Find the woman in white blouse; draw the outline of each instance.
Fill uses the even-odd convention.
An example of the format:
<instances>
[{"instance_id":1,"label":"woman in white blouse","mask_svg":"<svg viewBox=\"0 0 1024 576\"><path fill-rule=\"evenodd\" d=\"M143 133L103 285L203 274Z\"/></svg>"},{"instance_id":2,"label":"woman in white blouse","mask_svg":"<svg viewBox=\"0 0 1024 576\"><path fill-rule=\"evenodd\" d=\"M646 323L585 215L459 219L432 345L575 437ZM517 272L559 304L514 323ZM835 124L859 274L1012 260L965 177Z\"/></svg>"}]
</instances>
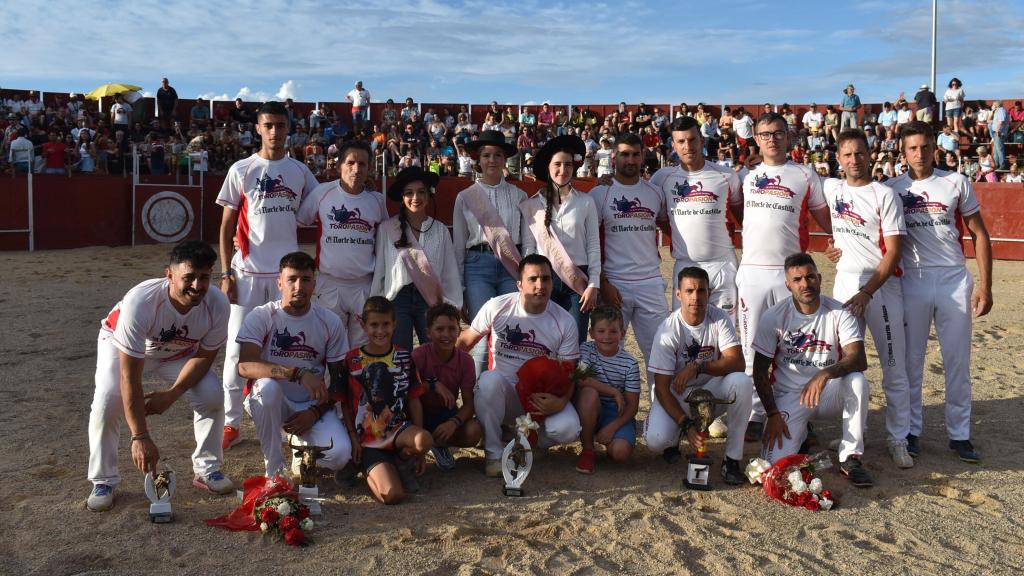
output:
<instances>
[{"instance_id":1,"label":"woman in white blouse","mask_svg":"<svg viewBox=\"0 0 1024 576\"><path fill-rule=\"evenodd\" d=\"M551 300L569 311L577 323L580 343L586 340L589 324L589 313L598 303L601 270L600 229L596 206L592 197L573 188L571 183L576 167L586 153L584 142L577 136L566 135L549 140L538 152L534 160L534 173L536 178L547 184L539 193L521 205L525 223L530 233L524 235L524 254L537 252L551 260L554 273Z\"/></svg>"},{"instance_id":2,"label":"woman in white blouse","mask_svg":"<svg viewBox=\"0 0 1024 576\"><path fill-rule=\"evenodd\" d=\"M962 119L965 95L961 81L957 78L953 78L949 83L947 89L944 94L944 112L946 124L952 128L955 134L963 131Z\"/></svg>"},{"instance_id":3,"label":"woman in white blouse","mask_svg":"<svg viewBox=\"0 0 1024 576\"><path fill-rule=\"evenodd\" d=\"M431 306L445 302L461 307L463 301L461 280L450 235L445 225L427 214L428 206L432 203L434 190L439 180L437 175L418 167L403 169L388 188L388 198L401 204L398 214L383 222L378 229L376 243L376 265L371 287L371 295L382 295L394 303L396 324L392 343L412 351L414 331L420 344L427 342L426 311Z\"/></svg>"}]
</instances>

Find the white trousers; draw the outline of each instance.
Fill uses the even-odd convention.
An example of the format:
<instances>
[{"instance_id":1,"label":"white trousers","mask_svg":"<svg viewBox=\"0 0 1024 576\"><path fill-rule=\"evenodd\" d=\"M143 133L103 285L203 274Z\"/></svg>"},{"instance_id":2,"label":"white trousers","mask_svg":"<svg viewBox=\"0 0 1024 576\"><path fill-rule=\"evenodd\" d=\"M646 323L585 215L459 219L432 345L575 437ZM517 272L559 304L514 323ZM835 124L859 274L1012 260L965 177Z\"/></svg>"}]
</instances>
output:
<instances>
[{"instance_id":1,"label":"white trousers","mask_svg":"<svg viewBox=\"0 0 1024 576\"><path fill-rule=\"evenodd\" d=\"M281 383L275 379L264 378L256 380L250 394L246 400L246 405L254 421L264 455L266 475L269 477L286 468L282 450L282 428L285 422L292 414L305 410L315 403L311 400L303 402L294 402L285 397ZM332 410L326 413L304 434L297 437L294 443L325 447L333 445L331 449L324 452L324 457L316 462L318 466L333 470L341 469L350 461L352 452L350 438L336 411Z\"/></svg>"},{"instance_id":2,"label":"white trousers","mask_svg":"<svg viewBox=\"0 0 1024 576\"><path fill-rule=\"evenodd\" d=\"M609 280L619 291L622 299L622 311L625 329L632 326L635 338L642 354L645 368L649 368L649 361L654 339L661 324L670 314L666 303L664 279L654 278L649 280L635 281ZM652 373L647 371L647 385L653 390L654 377Z\"/></svg>"},{"instance_id":3,"label":"white trousers","mask_svg":"<svg viewBox=\"0 0 1024 576\"><path fill-rule=\"evenodd\" d=\"M788 392L775 390L775 399L777 407L787 424L790 438L783 437L782 448L775 444L769 450L762 450L762 457L773 463L782 458L796 453L806 439L808 421L829 419L842 416L842 438L840 443L839 458L841 463L851 456L864 454L864 438L869 405L869 383L862 372L853 372L841 378L827 381L816 407L810 408L800 404L801 391Z\"/></svg>"},{"instance_id":4,"label":"white trousers","mask_svg":"<svg viewBox=\"0 0 1024 576\"><path fill-rule=\"evenodd\" d=\"M364 304L369 296L372 277L354 280L340 279L321 272L317 279L317 291L316 300L318 304L336 313L341 319L347 331L348 349L352 349L368 343L368 338L362 328L360 321Z\"/></svg>"},{"instance_id":5,"label":"white trousers","mask_svg":"<svg viewBox=\"0 0 1024 576\"><path fill-rule=\"evenodd\" d=\"M684 400L694 389L702 388L709 391L717 398L727 400L735 395L736 401L724 406L729 425L725 451L725 455L732 459L742 461L743 453L744 437L751 410L753 379L740 371L719 377L713 377L700 387L687 387L681 394L670 390L686 414L691 417L690 406ZM646 424L645 441L649 450L658 454L667 448L679 446L681 430L668 414L656 397L652 403ZM720 412L720 406L716 406L715 411Z\"/></svg>"},{"instance_id":6,"label":"white trousers","mask_svg":"<svg viewBox=\"0 0 1024 576\"><path fill-rule=\"evenodd\" d=\"M242 393L245 381L238 373L238 364L241 346L236 342L236 338L246 315L256 307L281 298L276 276L252 276L236 270L236 304L232 304L230 309L223 375L225 415L225 425L239 428L241 419L243 402Z\"/></svg>"},{"instance_id":7,"label":"white trousers","mask_svg":"<svg viewBox=\"0 0 1024 576\"><path fill-rule=\"evenodd\" d=\"M502 425L513 426L516 418L524 413L514 385L496 370L488 370L481 373L475 388L474 401L476 416L483 428L484 434L486 458L493 460L499 459L505 446L502 440ZM544 447L575 442L581 430L579 417L570 401L561 411L546 417L538 432L539 444Z\"/></svg>"},{"instance_id":8,"label":"white trousers","mask_svg":"<svg viewBox=\"0 0 1024 576\"><path fill-rule=\"evenodd\" d=\"M861 322L862 329L866 324L872 335L881 366L882 376L882 386L886 399L886 411L885 416L888 444L903 444L910 429L910 390L906 362L906 342L904 325L903 292L900 278L891 277L874 293ZM859 274L838 271L836 275L833 296L842 303L857 293L859 289L871 277L871 272Z\"/></svg>"},{"instance_id":9,"label":"white trousers","mask_svg":"<svg viewBox=\"0 0 1024 576\"><path fill-rule=\"evenodd\" d=\"M970 424L972 397L972 385L970 372L972 324L970 300L974 283L972 275L963 267L944 268L910 269L904 272L903 285L907 348L907 368L910 392L910 433L920 436L923 428L923 406L922 391L925 359L931 325L933 321L939 342L945 375L945 415L947 432L951 440L970 440Z\"/></svg>"},{"instance_id":10,"label":"white trousers","mask_svg":"<svg viewBox=\"0 0 1024 576\"><path fill-rule=\"evenodd\" d=\"M710 282L709 303L724 310L732 316L736 315L737 291L737 267L735 261L688 262L676 260L673 270L672 279L673 288L672 293L672 310L679 309L680 303L674 290L678 285L678 274L681 269L688 266L696 266L705 270L708 274Z\"/></svg>"},{"instance_id":11,"label":"white trousers","mask_svg":"<svg viewBox=\"0 0 1024 576\"><path fill-rule=\"evenodd\" d=\"M120 382L119 350L110 342L110 334L100 330L97 346L97 363L95 377L95 390L89 421L89 450L88 479L94 484L117 485L121 479L118 469L118 446L124 411ZM194 411L194 433L197 446L192 455L193 472L198 476L205 476L220 469L223 461L221 444L224 420L223 389L213 372L207 372L194 387L185 392L184 397ZM143 373L155 373L164 384L173 384L188 359L165 361L147 359ZM151 427L150 432L159 446L159 435ZM151 423L160 416L151 416L146 419Z\"/></svg>"},{"instance_id":12,"label":"white trousers","mask_svg":"<svg viewBox=\"0 0 1024 576\"><path fill-rule=\"evenodd\" d=\"M791 296L785 285L785 271L781 268L774 269L745 266L741 264L736 275L736 281L739 299L738 314L739 333L748 376L753 374L754 354L752 344L757 333L760 318L767 309ZM751 420L762 421L764 417L764 410L755 392L752 401L752 409Z\"/></svg>"}]
</instances>

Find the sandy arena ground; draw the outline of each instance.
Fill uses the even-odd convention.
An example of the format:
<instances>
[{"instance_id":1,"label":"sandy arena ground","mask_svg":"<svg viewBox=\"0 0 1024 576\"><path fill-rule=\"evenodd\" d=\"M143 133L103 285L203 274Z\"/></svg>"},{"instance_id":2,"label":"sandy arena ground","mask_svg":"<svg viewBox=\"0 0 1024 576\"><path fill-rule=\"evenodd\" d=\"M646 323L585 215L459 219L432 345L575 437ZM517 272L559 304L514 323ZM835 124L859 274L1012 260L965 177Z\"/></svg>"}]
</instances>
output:
<instances>
[{"instance_id":1,"label":"sandy arena ground","mask_svg":"<svg viewBox=\"0 0 1024 576\"><path fill-rule=\"evenodd\" d=\"M373 502L364 484L339 487L325 478L325 519L311 535L316 545L298 550L254 533L232 533L205 526L201 520L228 513L238 502L198 491L190 486L191 414L184 400L149 422L162 457L180 472L174 524L151 525L141 476L131 464L124 426L120 462L123 478L113 510L99 515L86 510L87 428L99 321L127 290L140 281L161 275L167 246L1 254L5 334L0 351L0 396L11 409L0 417L3 444L0 471L0 574L461 574L1010 574L1024 569L1024 438L1019 421L1024 409L1024 364L1018 344L1024 335L1019 309L1024 301L1024 262L996 262L993 313L975 323L973 436L984 459L981 465L962 464L947 448L943 416L943 368L936 341L931 341L926 371L924 452L912 470L895 469L885 450L880 375L871 345L872 408L865 463L877 481L873 489L855 490L833 470L823 476L842 504L836 511L815 513L771 502L758 487L717 485L712 492L691 492L682 487L683 464L669 465L641 447L630 466L615 466L599 456L597 474L587 477L573 471L577 445L558 448L535 464L524 499L503 498L500 481L482 476L482 450L462 450L456 472L442 473L430 465L421 492L399 506L386 507ZM262 471L262 458L250 419L245 420L242 443L227 453L224 471L237 482ZM824 445L838 434L837 422L820 428ZM723 441L714 441L709 453L720 463ZM832 266L824 266L827 295L831 290ZM758 448L748 443L747 457L755 456Z\"/></svg>"}]
</instances>

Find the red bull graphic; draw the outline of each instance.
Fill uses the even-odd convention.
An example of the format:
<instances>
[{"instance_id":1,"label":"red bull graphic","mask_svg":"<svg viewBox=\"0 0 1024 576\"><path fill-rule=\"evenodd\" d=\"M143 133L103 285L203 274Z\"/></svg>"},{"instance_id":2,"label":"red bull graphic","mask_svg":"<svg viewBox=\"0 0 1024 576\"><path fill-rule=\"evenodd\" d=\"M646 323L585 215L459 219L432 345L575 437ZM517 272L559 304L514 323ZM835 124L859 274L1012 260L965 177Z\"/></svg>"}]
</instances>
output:
<instances>
[{"instance_id":1,"label":"red bull graphic","mask_svg":"<svg viewBox=\"0 0 1024 576\"><path fill-rule=\"evenodd\" d=\"M280 175L276 178L271 178L268 174L264 174L257 182L257 192L254 196L256 201L278 198L285 198L291 201L297 199L297 194L284 184L283 176Z\"/></svg>"},{"instance_id":2,"label":"red bull graphic","mask_svg":"<svg viewBox=\"0 0 1024 576\"><path fill-rule=\"evenodd\" d=\"M271 338L271 355L277 357L284 357L302 360L316 360L319 354L315 349L304 344L306 339L304 332L300 331L297 335L292 336L286 326L282 331L275 331Z\"/></svg>"},{"instance_id":3,"label":"red bull graphic","mask_svg":"<svg viewBox=\"0 0 1024 576\"><path fill-rule=\"evenodd\" d=\"M683 181L675 184L672 194L672 199L674 203L687 202L714 203L718 201L719 195L712 193L714 192L704 190L702 182L698 181L693 184L684 179Z\"/></svg>"},{"instance_id":4,"label":"red bull graphic","mask_svg":"<svg viewBox=\"0 0 1024 576\"><path fill-rule=\"evenodd\" d=\"M856 226L863 226L865 223L865 218L861 217L858 213L854 211L853 205L852 201L848 202L841 198L837 198L833 210L834 216Z\"/></svg>"},{"instance_id":5,"label":"red bull graphic","mask_svg":"<svg viewBox=\"0 0 1024 576\"><path fill-rule=\"evenodd\" d=\"M945 214L949 207L945 203L931 201L927 192L922 192L919 196L909 191L905 194L900 194L900 198L902 202L905 215L914 214Z\"/></svg>"}]
</instances>

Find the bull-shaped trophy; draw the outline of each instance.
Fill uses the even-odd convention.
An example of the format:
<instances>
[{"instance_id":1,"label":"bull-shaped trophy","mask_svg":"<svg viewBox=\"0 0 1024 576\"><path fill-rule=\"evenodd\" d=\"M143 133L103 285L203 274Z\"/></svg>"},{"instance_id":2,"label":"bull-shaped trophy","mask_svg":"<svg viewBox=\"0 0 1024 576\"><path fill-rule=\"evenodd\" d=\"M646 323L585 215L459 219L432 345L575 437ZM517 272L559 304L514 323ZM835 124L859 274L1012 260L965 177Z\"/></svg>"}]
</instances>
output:
<instances>
[{"instance_id":1,"label":"bull-shaped trophy","mask_svg":"<svg viewBox=\"0 0 1024 576\"><path fill-rule=\"evenodd\" d=\"M321 515L322 511L319 500L319 490L317 484L319 470L316 461L324 457L325 453L333 448L333 438L329 447L324 447L312 445L297 445L292 442L293 437L289 436L289 446L295 457L299 458L299 471L300 483L298 487L298 495L302 503L309 507L310 514L316 516Z\"/></svg>"},{"instance_id":2,"label":"bull-shaped trophy","mask_svg":"<svg viewBox=\"0 0 1024 576\"><path fill-rule=\"evenodd\" d=\"M149 514L152 523L168 523L173 520L173 516L170 501L176 489L176 477L173 470L167 464L161 473L146 473L145 478L145 492L151 503Z\"/></svg>"},{"instance_id":3,"label":"bull-shaped trophy","mask_svg":"<svg viewBox=\"0 0 1024 576\"><path fill-rule=\"evenodd\" d=\"M524 494L522 486L531 469L533 461L533 453L528 437L531 430L537 430L540 426L526 413L516 418L514 439L507 444L501 456L502 473L505 483L503 490L504 495L518 497Z\"/></svg>"},{"instance_id":4,"label":"bull-shaped trophy","mask_svg":"<svg viewBox=\"0 0 1024 576\"><path fill-rule=\"evenodd\" d=\"M698 433L706 437L709 429L714 420L716 406L731 404L736 401L735 392L730 400L717 399L709 390L699 388L690 392L684 401L690 406L690 416ZM711 490L710 475L712 463L712 459L706 456L705 450L699 450L694 454L688 455L687 472L684 482L687 488L699 490Z\"/></svg>"}]
</instances>

